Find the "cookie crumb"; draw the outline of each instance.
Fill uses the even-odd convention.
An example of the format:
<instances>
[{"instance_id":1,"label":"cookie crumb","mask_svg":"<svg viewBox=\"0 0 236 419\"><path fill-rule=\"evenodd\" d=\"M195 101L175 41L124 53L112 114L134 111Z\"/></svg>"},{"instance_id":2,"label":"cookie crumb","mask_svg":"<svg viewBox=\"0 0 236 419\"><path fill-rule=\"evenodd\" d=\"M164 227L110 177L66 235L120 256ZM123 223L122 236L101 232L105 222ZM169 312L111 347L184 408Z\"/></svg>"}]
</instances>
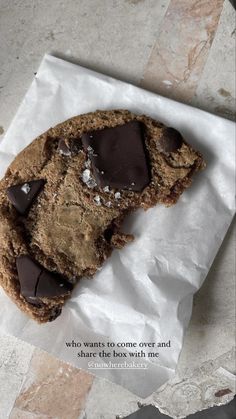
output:
<instances>
[{"instance_id":1,"label":"cookie crumb","mask_svg":"<svg viewBox=\"0 0 236 419\"><path fill-rule=\"evenodd\" d=\"M215 396L217 397L221 397L229 394L233 392L228 388L225 389L221 389L216 392L215 391Z\"/></svg>"},{"instance_id":2,"label":"cookie crumb","mask_svg":"<svg viewBox=\"0 0 236 419\"><path fill-rule=\"evenodd\" d=\"M110 192L110 190L109 186L105 186L103 189L104 192Z\"/></svg>"}]
</instances>

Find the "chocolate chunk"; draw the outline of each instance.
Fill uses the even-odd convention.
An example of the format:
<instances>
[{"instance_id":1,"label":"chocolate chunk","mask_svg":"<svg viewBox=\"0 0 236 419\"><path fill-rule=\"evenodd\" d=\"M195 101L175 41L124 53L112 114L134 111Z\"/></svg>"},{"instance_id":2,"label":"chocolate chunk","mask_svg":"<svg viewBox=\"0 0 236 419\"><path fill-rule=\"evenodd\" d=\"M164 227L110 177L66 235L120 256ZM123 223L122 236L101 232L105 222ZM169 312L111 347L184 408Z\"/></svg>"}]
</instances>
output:
<instances>
[{"instance_id":1,"label":"chocolate chunk","mask_svg":"<svg viewBox=\"0 0 236 419\"><path fill-rule=\"evenodd\" d=\"M22 296L24 296L28 302L35 305L34 303L38 304L40 301L38 298L63 296L67 294L72 290L73 286L64 279L61 275L50 272L43 267L29 256L27 255L23 255L18 257L17 258L16 263L20 285L20 289Z\"/></svg>"},{"instance_id":2,"label":"chocolate chunk","mask_svg":"<svg viewBox=\"0 0 236 419\"><path fill-rule=\"evenodd\" d=\"M24 297L27 302L32 305L36 307L36 308L40 308L44 307L43 301L42 303L41 300L35 297Z\"/></svg>"},{"instance_id":3,"label":"chocolate chunk","mask_svg":"<svg viewBox=\"0 0 236 419\"><path fill-rule=\"evenodd\" d=\"M164 129L162 136L159 140L157 144L157 147L161 152L168 153L177 151L181 147L183 143L183 139L181 135L177 130L173 128L168 127Z\"/></svg>"},{"instance_id":4,"label":"chocolate chunk","mask_svg":"<svg viewBox=\"0 0 236 419\"><path fill-rule=\"evenodd\" d=\"M65 156L71 156L72 154L76 154L80 151L81 147L80 141L77 139L76 138L72 139L67 139L61 138L58 143L58 149L59 153Z\"/></svg>"},{"instance_id":5,"label":"chocolate chunk","mask_svg":"<svg viewBox=\"0 0 236 419\"><path fill-rule=\"evenodd\" d=\"M36 197L45 184L45 180L41 179L40 180L36 180L27 182L9 187L7 190L7 195L10 201L20 214L24 215L28 210Z\"/></svg>"},{"instance_id":6,"label":"chocolate chunk","mask_svg":"<svg viewBox=\"0 0 236 419\"><path fill-rule=\"evenodd\" d=\"M16 265L19 279L20 283L20 289L22 296L27 297L35 297L36 293L36 289L38 281L38 279L42 270L42 267L31 258L31 257L27 255L23 255L16 258Z\"/></svg>"},{"instance_id":7,"label":"chocolate chunk","mask_svg":"<svg viewBox=\"0 0 236 419\"><path fill-rule=\"evenodd\" d=\"M58 145L58 149L59 153L65 156L71 156L71 152L69 144L64 140L66 139L60 139Z\"/></svg>"},{"instance_id":8,"label":"chocolate chunk","mask_svg":"<svg viewBox=\"0 0 236 419\"><path fill-rule=\"evenodd\" d=\"M37 287L36 294L37 297L48 297L46 298L62 296L68 294L69 294L72 289L73 288L71 284L64 280L64 279L61 275L50 272L44 269L40 275Z\"/></svg>"},{"instance_id":9,"label":"chocolate chunk","mask_svg":"<svg viewBox=\"0 0 236 419\"><path fill-rule=\"evenodd\" d=\"M136 191L141 191L150 183L150 175L143 135L143 125L137 121L133 121L111 128L106 128L101 130L89 132L82 135L82 141L84 148L88 153L88 156L91 161L93 173L97 183L101 187L108 186L112 188L125 189Z\"/></svg>"}]
</instances>

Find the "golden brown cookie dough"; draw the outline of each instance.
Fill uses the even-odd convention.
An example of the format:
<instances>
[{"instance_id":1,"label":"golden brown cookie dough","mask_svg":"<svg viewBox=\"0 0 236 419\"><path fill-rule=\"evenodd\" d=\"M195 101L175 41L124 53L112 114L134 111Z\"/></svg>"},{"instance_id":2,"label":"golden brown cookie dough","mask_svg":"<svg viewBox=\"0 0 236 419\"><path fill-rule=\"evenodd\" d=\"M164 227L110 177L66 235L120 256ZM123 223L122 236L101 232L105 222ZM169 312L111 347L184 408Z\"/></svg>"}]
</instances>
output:
<instances>
[{"instance_id":1,"label":"golden brown cookie dough","mask_svg":"<svg viewBox=\"0 0 236 419\"><path fill-rule=\"evenodd\" d=\"M158 203L173 205L186 187L190 186L193 174L204 167L202 156L183 140L179 133L144 115L138 116L124 110L113 111L98 111L72 118L52 128L37 138L15 158L0 183L0 284L20 309L39 322L45 322L53 320L60 314L62 306L70 294L73 286L81 277L93 275L109 255L114 247L121 248L133 237L120 232L120 226L126 214L138 208L148 209ZM141 192L131 188L115 189L107 185L98 186L99 180L94 174L94 167L88 146L89 137L83 137L86 133L126 124L131 121L139 121L143 128L143 138L148 166L150 181ZM15 201L19 200L19 192L25 200L32 184L37 189L32 201L26 204L21 215ZM30 297L28 287L30 268L34 273L35 295ZM62 295L58 295L58 290L54 296L51 284L58 282ZM44 287L48 280L50 285L44 297ZM36 180L44 181L39 189L38 183L29 183ZM21 185L16 189L10 189L16 185ZM32 266L28 269L29 259Z\"/></svg>"}]
</instances>

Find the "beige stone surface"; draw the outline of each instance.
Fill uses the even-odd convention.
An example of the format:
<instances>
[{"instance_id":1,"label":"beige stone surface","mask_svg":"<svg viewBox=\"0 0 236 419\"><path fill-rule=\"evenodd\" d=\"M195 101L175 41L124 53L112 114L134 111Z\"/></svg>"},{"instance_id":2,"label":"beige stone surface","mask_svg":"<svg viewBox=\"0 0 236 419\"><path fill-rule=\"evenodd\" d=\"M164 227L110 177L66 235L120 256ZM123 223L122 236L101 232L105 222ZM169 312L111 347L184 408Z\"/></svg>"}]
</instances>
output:
<instances>
[{"instance_id":1,"label":"beige stone surface","mask_svg":"<svg viewBox=\"0 0 236 419\"><path fill-rule=\"evenodd\" d=\"M0 126L6 130L30 84L45 53L53 53L58 56L130 82L138 83L141 77L152 48L157 36L157 32L170 0L144 0L140 1L114 0L50 0L0 0L0 38L1 42L0 53Z\"/></svg>"},{"instance_id":2,"label":"beige stone surface","mask_svg":"<svg viewBox=\"0 0 236 419\"><path fill-rule=\"evenodd\" d=\"M179 364L179 369L183 375L196 368L200 365L208 360L209 364L234 348L236 344L235 333L235 297L236 293L235 274L236 224L234 220L229 230L212 267L202 287L195 296L194 300L192 316L189 327L186 333L183 350L180 357ZM236 374L233 356L230 371L234 374ZM223 363L223 358L221 358L221 366L226 367Z\"/></svg>"},{"instance_id":3,"label":"beige stone surface","mask_svg":"<svg viewBox=\"0 0 236 419\"><path fill-rule=\"evenodd\" d=\"M35 413L24 411L26 410L19 409L14 407L11 412L10 419L53 419L52 417L47 415L43 415L39 413Z\"/></svg>"},{"instance_id":4,"label":"beige stone surface","mask_svg":"<svg viewBox=\"0 0 236 419\"><path fill-rule=\"evenodd\" d=\"M118 386L106 380L103 380L96 378L93 383L90 393L88 395L86 404L83 411L81 413L79 419L115 419L119 415L126 415L137 410L138 408L139 398L120 386Z\"/></svg>"},{"instance_id":5,"label":"beige stone surface","mask_svg":"<svg viewBox=\"0 0 236 419\"><path fill-rule=\"evenodd\" d=\"M50 418L54 419L76 419L80 413L84 406L87 394L91 387L93 380L93 376L82 370L77 369L67 364L61 362L43 351L35 350L30 366L20 393L15 402L14 407L24 412L45 415Z\"/></svg>"},{"instance_id":6,"label":"beige stone surface","mask_svg":"<svg viewBox=\"0 0 236 419\"><path fill-rule=\"evenodd\" d=\"M34 349L31 345L27 344L9 336L0 335L0 419L7 419L14 404L15 399L20 391L24 379L29 367L29 365Z\"/></svg>"},{"instance_id":7,"label":"beige stone surface","mask_svg":"<svg viewBox=\"0 0 236 419\"><path fill-rule=\"evenodd\" d=\"M194 94L198 84L199 79L207 59L209 49L211 45L217 27L224 0L207 1L203 0L172 0L165 16L162 22L157 41L153 49L146 68L142 82L142 86L163 95L178 100L188 102Z\"/></svg>"},{"instance_id":8,"label":"beige stone surface","mask_svg":"<svg viewBox=\"0 0 236 419\"><path fill-rule=\"evenodd\" d=\"M223 9L212 46L209 52L208 59L200 78L192 103L194 105L227 118L236 120L236 79L235 72L236 50L236 22L235 11L229 1L225 1Z\"/></svg>"}]
</instances>

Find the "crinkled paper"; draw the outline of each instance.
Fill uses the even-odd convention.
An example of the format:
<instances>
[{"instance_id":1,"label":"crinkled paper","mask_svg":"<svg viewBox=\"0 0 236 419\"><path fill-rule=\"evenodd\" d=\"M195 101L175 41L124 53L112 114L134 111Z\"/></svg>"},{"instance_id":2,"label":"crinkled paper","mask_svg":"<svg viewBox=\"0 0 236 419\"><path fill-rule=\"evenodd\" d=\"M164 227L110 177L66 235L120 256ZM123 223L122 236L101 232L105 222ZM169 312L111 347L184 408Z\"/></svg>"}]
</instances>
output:
<instances>
[{"instance_id":1,"label":"crinkled paper","mask_svg":"<svg viewBox=\"0 0 236 419\"><path fill-rule=\"evenodd\" d=\"M138 211L125 222L125 231L135 234L136 240L121 250L116 250L93 279L82 279L77 286L72 297L66 304L60 317L51 323L39 325L22 313L0 289L0 331L17 337L41 348L68 362L84 369L88 369L88 358L77 358L78 349L67 349L65 341L118 342L161 342L171 340L171 348L161 349L159 358L146 361L147 369L98 369L91 372L122 385L131 391L143 397L149 395L170 378L174 372L183 343L183 337L191 315L193 295L202 285L234 215L234 156L235 126L233 122L171 100L71 63L46 55L8 131L0 144L0 176L4 175L5 170L17 154L37 136L56 124L76 115L101 109L125 108L139 114L143 113L179 130L190 144L202 152L207 163L207 169L197 174L191 187L182 196L174 207L157 206L147 211ZM133 362L145 362L142 358ZM113 357L108 360L118 362Z\"/></svg>"}]
</instances>

